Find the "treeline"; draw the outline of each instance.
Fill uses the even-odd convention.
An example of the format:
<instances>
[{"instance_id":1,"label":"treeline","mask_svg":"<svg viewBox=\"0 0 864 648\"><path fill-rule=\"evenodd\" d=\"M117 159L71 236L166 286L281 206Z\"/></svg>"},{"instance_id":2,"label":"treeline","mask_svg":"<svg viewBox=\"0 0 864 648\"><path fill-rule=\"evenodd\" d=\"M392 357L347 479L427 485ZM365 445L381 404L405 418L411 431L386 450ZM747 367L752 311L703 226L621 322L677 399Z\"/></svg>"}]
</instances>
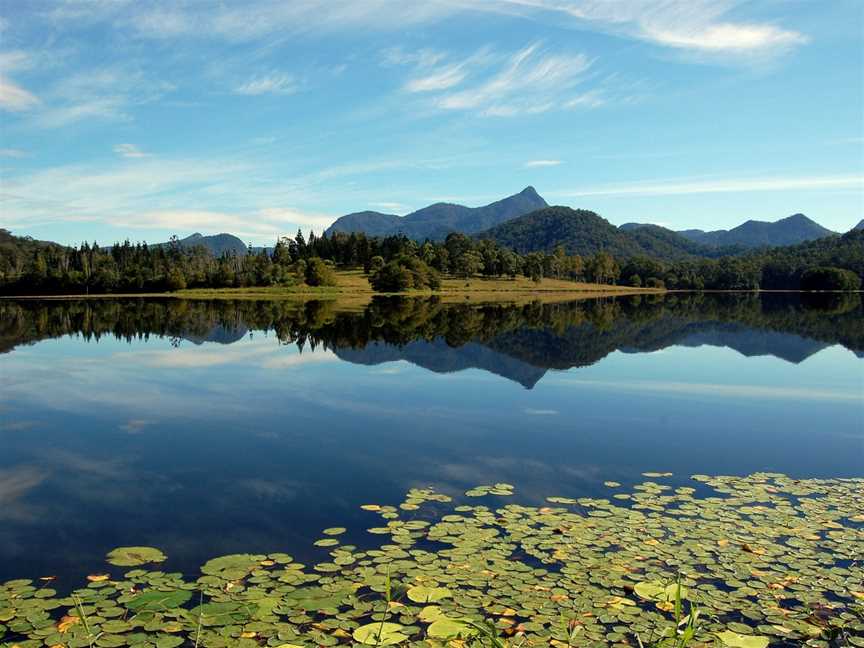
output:
<instances>
[{"instance_id":1,"label":"treeline","mask_svg":"<svg viewBox=\"0 0 864 648\"><path fill-rule=\"evenodd\" d=\"M566 254L562 245L550 253L534 252L519 254L490 240L480 240L455 232L442 241L418 243L404 236L368 237L361 233L336 233L331 236L298 235L279 239L273 249L215 257L202 247L183 247L175 237L168 245L154 246L126 241L107 248L93 242L71 247L19 238L0 229L0 291L7 294L124 293L172 291L187 288L253 287L302 284L324 286L336 284L335 268L363 268L375 290L386 292L439 288L442 275L461 277L528 277L538 282L545 277L593 283L690 290L858 290L864 273L864 230L793 246L768 249L714 259L666 261L640 256L617 258L602 250L588 256Z\"/></svg>"},{"instance_id":2,"label":"treeline","mask_svg":"<svg viewBox=\"0 0 864 648\"><path fill-rule=\"evenodd\" d=\"M272 333L282 344L295 345L300 349L359 350L379 341L399 347L417 340L444 340L452 349L474 341L538 367L561 368L590 364L619 348L656 351L698 332L722 324L788 333L833 344L839 343L858 353L864 352L861 296L857 294L736 294L676 293L590 299L557 304L446 304L437 298L376 297L363 311L340 311L338 301L149 299L131 297L107 300L0 300L0 354L20 345L65 335L79 335L90 341L106 336L129 341L157 336L182 344L182 340L230 342L242 339L250 330Z\"/></svg>"}]
</instances>

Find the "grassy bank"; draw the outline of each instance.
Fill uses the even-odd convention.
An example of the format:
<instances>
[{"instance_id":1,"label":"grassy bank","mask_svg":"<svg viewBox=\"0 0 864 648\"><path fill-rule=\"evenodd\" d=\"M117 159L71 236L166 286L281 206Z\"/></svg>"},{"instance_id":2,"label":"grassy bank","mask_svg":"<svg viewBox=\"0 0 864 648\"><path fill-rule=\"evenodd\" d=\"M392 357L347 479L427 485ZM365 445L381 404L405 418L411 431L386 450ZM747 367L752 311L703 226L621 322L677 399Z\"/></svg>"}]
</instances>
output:
<instances>
[{"instance_id":1,"label":"grassy bank","mask_svg":"<svg viewBox=\"0 0 864 648\"><path fill-rule=\"evenodd\" d=\"M500 301L515 302L539 300L545 302L564 301L588 297L664 292L663 290L585 283L546 278L536 282L524 277L510 278L468 278L444 277L439 291L410 291L402 293L379 293L373 289L364 273L359 270L337 270L337 286L313 287L307 285L231 288L199 288L160 293L15 296L26 298L103 298L126 297L167 297L193 299L285 299L302 300L339 299L340 303L363 305L368 303L373 296L391 294L414 296L439 296L445 301L472 301L481 302Z\"/></svg>"}]
</instances>

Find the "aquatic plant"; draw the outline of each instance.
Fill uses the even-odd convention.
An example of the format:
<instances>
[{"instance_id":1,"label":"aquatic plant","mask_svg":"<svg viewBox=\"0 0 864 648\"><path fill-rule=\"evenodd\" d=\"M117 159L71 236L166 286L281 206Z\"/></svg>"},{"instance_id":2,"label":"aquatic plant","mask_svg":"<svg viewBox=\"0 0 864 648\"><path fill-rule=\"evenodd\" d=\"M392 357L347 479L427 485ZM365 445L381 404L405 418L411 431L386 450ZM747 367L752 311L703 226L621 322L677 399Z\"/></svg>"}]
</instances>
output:
<instances>
[{"instance_id":1,"label":"aquatic plant","mask_svg":"<svg viewBox=\"0 0 864 648\"><path fill-rule=\"evenodd\" d=\"M67 595L57 593L53 580L13 580L0 585L0 646L130 647L272 647L423 644L432 647L453 641L490 648L605 646L651 646L675 648L708 644L736 648L764 648L774 643L822 646L864 646L864 572L860 564L864 542L863 479L799 480L765 472L744 477L693 476L693 486L660 483L671 478L661 473L629 490L617 485L611 499L557 496L536 507L512 502L515 490L507 485L478 486L458 501L431 489L412 489L400 505L368 504L361 508L381 520L368 531L387 540L368 550L347 544L341 526L326 530L328 560L306 567L285 553L224 555L204 563L196 580L158 569L166 555L148 547L120 548L109 553L109 563L135 561L134 569L114 565Z\"/></svg>"}]
</instances>

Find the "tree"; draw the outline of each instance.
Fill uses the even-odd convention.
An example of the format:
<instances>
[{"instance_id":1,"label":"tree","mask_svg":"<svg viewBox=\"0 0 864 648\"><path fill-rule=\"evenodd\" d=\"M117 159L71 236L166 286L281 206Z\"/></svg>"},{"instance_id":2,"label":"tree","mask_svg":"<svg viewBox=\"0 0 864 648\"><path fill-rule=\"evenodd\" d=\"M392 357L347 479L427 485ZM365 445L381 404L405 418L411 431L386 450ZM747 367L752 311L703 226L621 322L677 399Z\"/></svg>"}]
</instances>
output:
<instances>
[{"instance_id":1,"label":"tree","mask_svg":"<svg viewBox=\"0 0 864 648\"><path fill-rule=\"evenodd\" d=\"M861 289L861 279L853 272L839 268L831 267L817 267L805 271L801 277L801 289L811 291L856 291Z\"/></svg>"},{"instance_id":2,"label":"tree","mask_svg":"<svg viewBox=\"0 0 864 648\"><path fill-rule=\"evenodd\" d=\"M371 258L369 266L368 274L374 274L380 271L384 267L385 263L383 257L379 255L376 255Z\"/></svg>"},{"instance_id":3,"label":"tree","mask_svg":"<svg viewBox=\"0 0 864 648\"><path fill-rule=\"evenodd\" d=\"M167 279L167 287L169 291L173 291L185 289L187 284L185 278L178 268L175 267L170 270Z\"/></svg>"},{"instance_id":4,"label":"tree","mask_svg":"<svg viewBox=\"0 0 864 648\"><path fill-rule=\"evenodd\" d=\"M483 260L479 253L472 250L467 250L456 257L453 270L456 275L463 278L469 278L480 272L483 268Z\"/></svg>"},{"instance_id":5,"label":"tree","mask_svg":"<svg viewBox=\"0 0 864 648\"><path fill-rule=\"evenodd\" d=\"M333 286L337 285L337 280L335 271L325 261L318 257L311 257L306 261L305 278L306 283L310 286Z\"/></svg>"}]
</instances>

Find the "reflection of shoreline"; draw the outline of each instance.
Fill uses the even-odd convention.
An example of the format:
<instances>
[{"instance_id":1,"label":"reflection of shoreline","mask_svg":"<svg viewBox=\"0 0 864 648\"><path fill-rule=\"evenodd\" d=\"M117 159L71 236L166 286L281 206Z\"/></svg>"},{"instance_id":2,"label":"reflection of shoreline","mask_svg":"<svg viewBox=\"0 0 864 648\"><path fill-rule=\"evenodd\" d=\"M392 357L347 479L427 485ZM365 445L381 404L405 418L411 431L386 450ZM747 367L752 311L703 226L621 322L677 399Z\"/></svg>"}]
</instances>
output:
<instances>
[{"instance_id":1,"label":"reflection of shoreline","mask_svg":"<svg viewBox=\"0 0 864 648\"><path fill-rule=\"evenodd\" d=\"M652 352L676 345L725 347L747 356L771 356L797 364L832 344L841 344L860 356L864 353L864 321L860 296L802 301L799 297L743 295L675 295L586 300L562 304L523 304L447 305L436 299L377 299L363 311L339 311L338 302L131 300L62 301L9 301L0 303L0 350L9 351L20 345L65 335L77 335L88 341L108 336L129 341L158 337L171 339L172 345L229 345L262 331L300 349L320 347L353 364L375 365L402 360L441 374L473 368L500 375L531 389L548 370L594 365L612 352L635 353ZM211 350L215 364L224 351Z\"/></svg>"}]
</instances>

